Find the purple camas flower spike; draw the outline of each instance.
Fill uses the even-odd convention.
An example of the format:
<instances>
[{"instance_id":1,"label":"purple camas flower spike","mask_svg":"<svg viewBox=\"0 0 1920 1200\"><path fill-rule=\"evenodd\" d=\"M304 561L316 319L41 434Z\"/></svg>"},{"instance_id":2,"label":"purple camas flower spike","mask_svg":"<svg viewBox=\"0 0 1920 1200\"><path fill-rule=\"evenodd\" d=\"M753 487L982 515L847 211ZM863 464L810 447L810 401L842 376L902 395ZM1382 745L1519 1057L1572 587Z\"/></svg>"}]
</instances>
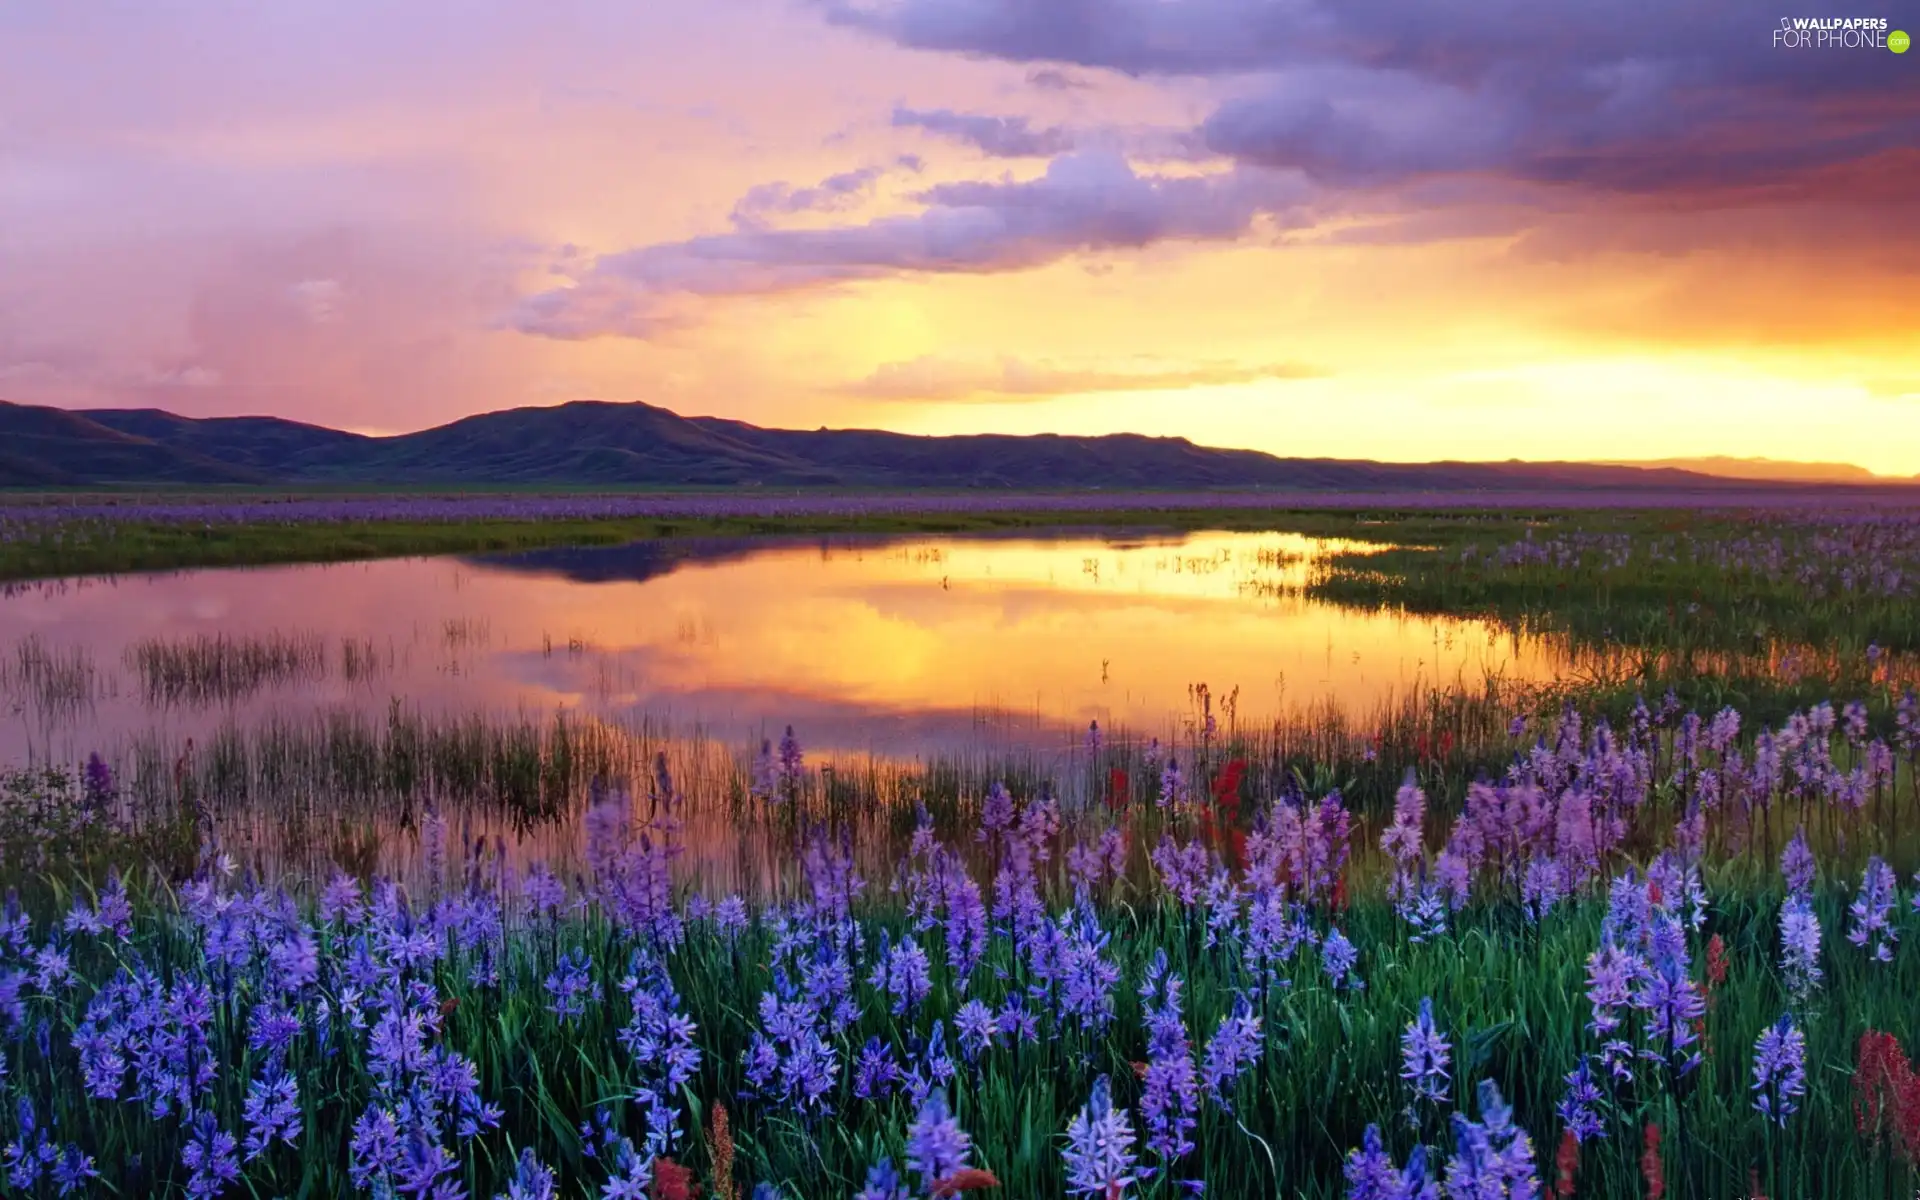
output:
<instances>
[{"instance_id":1,"label":"purple camas flower spike","mask_svg":"<svg viewBox=\"0 0 1920 1200\"><path fill-rule=\"evenodd\" d=\"M1407 1025L1402 1035L1402 1077L1412 1089L1415 1100L1437 1105L1449 1099L1450 1077L1450 1045L1435 1025L1431 997L1424 997L1415 1019Z\"/></svg>"},{"instance_id":2,"label":"purple camas flower spike","mask_svg":"<svg viewBox=\"0 0 1920 1200\"><path fill-rule=\"evenodd\" d=\"M1161 771L1160 788L1157 799L1157 804L1159 808L1178 807L1187 799L1187 787L1184 775L1176 758L1168 756Z\"/></svg>"},{"instance_id":3,"label":"purple camas flower spike","mask_svg":"<svg viewBox=\"0 0 1920 1200\"><path fill-rule=\"evenodd\" d=\"M1753 1065L1754 1107L1773 1123L1784 1128L1789 1116L1796 1112L1806 1089L1804 1035L1784 1013L1777 1023L1762 1032L1756 1042Z\"/></svg>"},{"instance_id":4,"label":"purple camas flower spike","mask_svg":"<svg viewBox=\"0 0 1920 1200\"><path fill-rule=\"evenodd\" d=\"M303 1126L296 1081L283 1070L276 1070L251 1082L246 1099L243 1116L248 1131L245 1141L245 1155L249 1162L266 1152L273 1142L278 1141L290 1146L295 1143Z\"/></svg>"},{"instance_id":5,"label":"purple camas flower spike","mask_svg":"<svg viewBox=\"0 0 1920 1200\"><path fill-rule=\"evenodd\" d=\"M590 1005L598 1001L601 994L600 986L591 979L591 960L582 948L577 948L561 956L552 972L546 977L545 987L550 997L549 1010L565 1022L584 1015Z\"/></svg>"},{"instance_id":6,"label":"purple camas flower spike","mask_svg":"<svg viewBox=\"0 0 1920 1200\"><path fill-rule=\"evenodd\" d=\"M1067 1195L1092 1197L1096 1200L1125 1200L1127 1189L1141 1178L1133 1150L1135 1136L1125 1112L1112 1104L1108 1076L1097 1077L1089 1100L1069 1124L1062 1155L1067 1174Z\"/></svg>"},{"instance_id":7,"label":"purple camas flower spike","mask_svg":"<svg viewBox=\"0 0 1920 1200\"><path fill-rule=\"evenodd\" d=\"M1568 1131L1578 1143L1605 1136L1601 1110L1605 1098L1594 1081L1590 1060L1583 1056L1578 1067L1565 1077L1566 1091L1556 1111Z\"/></svg>"},{"instance_id":8,"label":"purple camas flower spike","mask_svg":"<svg viewBox=\"0 0 1920 1200\"><path fill-rule=\"evenodd\" d=\"M804 755L792 725L787 725L778 746L779 780L781 788L790 796L796 791L804 772Z\"/></svg>"},{"instance_id":9,"label":"purple camas flower spike","mask_svg":"<svg viewBox=\"0 0 1920 1200\"><path fill-rule=\"evenodd\" d=\"M96 814L104 812L110 805L117 794L112 770L98 753L90 753L83 772L83 797L88 810Z\"/></svg>"},{"instance_id":10,"label":"purple camas flower spike","mask_svg":"<svg viewBox=\"0 0 1920 1200\"><path fill-rule=\"evenodd\" d=\"M1369 1123L1364 1132L1362 1147L1349 1153L1343 1170L1347 1185L1347 1200L1440 1200L1440 1188L1427 1175L1425 1147L1416 1146L1404 1168L1397 1167L1385 1149L1378 1125Z\"/></svg>"},{"instance_id":11,"label":"purple camas flower spike","mask_svg":"<svg viewBox=\"0 0 1920 1200\"><path fill-rule=\"evenodd\" d=\"M187 1195L198 1200L207 1200L218 1195L240 1175L236 1141L232 1135L221 1129L215 1116L210 1112L202 1111L193 1118L187 1141L180 1151L181 1164L188 1170Z\"/></svg>"},{"instance_id":12,"label":"purple camas flower spike","mask_svg":"<svg viewBox=\"0 0 1920 1200\"><path fill-rule=\"evenodd\" d=\"M1818 986L1823 975L1820 965L1821 927L1810 901L1805 896L1796 894L1788 898L1781 911L1780 925L1782 973L1789 993L1797 1001L1804 1002Z\"/></svg>"},{"instance_id":13,"label":"purple camas flower spike","mask_svg":"<svg viewBox=\"0 0 1920 1200\"><path fill-rule=\"evenodd\" d=\"M1259 1059L1263 1045L1260 1017L1253 1014L1250 999L1244 993L1236 997L1232 1013L1222 1018L1218 1031L1207 1044L1202 1069L1202 1076L1208 1092L1222 1109L1231 1111L1228 1094L1241 1073Z\"/></svg>"},{"instance_id":14,"label":"purple camas flower spike","mask_svg":"<svg viewBox=\"0 0 1920 1200\"><path fill-rule=\"evenodd\" d=\"M853 1200L912 1200L912 1195L907 1183L898 1172L892 1159L883 1157L870 1167L863 1187L854 1195Z\"/></svg>"},{"instance_id":15,"label":"purple camas flower spike","mask_svg":"<svg viewBox=\"0 0 1920 1200\"><path fill-rule=\"evenodd\" d=\"M1447 1197L1471 1197L1476 1200L1534 1200L1540 1194L1531 1141L1524 1129L1512 1123L1510 1111L1493 1080L1481 1080L1477 1093L1482 1120L1474 1122L1458 1111L1453 1115L1454 1153L1447 1166L1445 1181Z\"/></svg>"},{"instance_id":16,"label":"purple camas flower spike","mask_svg":"<svg viewBox=\"0 0 1920 1200\"><path fill-rule=\"evenodd\" d=\"M931 1193L935 1184L966 1168L971 1151L971 1141L951 1113L944 1089L936 1088L930 1091L908 1129L906 1149L909 1168L920 1176L923 1190Z\"/></svg>"},{"instance_id":17,"label":"purple camas flower spike","mask_svg":"<svg viewBox=\"0 0 1920 1200\"><path fill-rule=\"evenodd\" d=\"M523 1148L514 1164L514 1171L508 1182L507 1190L495 1197L495 1200L557 1200L558 1190L554 1172L541 1163L531 1148Z\"/></svg>"},{"instance_id":18,"label":"purple camas flower spike","mask_svg":"<svg viewBox=\"0 0 1920 1200\"><path fill-rule=\"evenodd\" d=\"M1322 944L1322 955L1323 967L1331 986L1337 990L1343 987L1355 991L1364 990L1364 983L1354 972L1359 954L1358 950L1338 929L1330 930Z\"/></svg>"},{"instance_id":19,"label":"purple camas flower spike","mask_svg":"<svg viewBox=\"0 0 1920 1200\"><path fill-rule=\"evenodd\" d=\"M1147 1148L1161 1160L1162 1167L1166 1169L1194 1148L1190 1135L1197 1122L1198 1082L1190 1043L1186 1034L1182 1010L1183 978L1169 971L1164 950L1158 950L1149 968L1140 993L1146 1012L1148 1062L1144 1073L1141 1106L1147 1136Z\"/></svg>"},{"instance_id":20,"label":"purple camas flower spike","mask_svg":"<svg viewBox=\"0 0 1920 1200\"><path fill-rule=\"evenodd\" d=\"M1892 925L1891 914L1897 898L1897 877L1882 859L1876 856L1870 859L1865 869L1858 895L1850 906L1851 926L1847 935L1848 941L1857 946L1870 949L1874 961L1885 963L1893 960L1893 946L1898 938L1898 930Z\"/></svg>"},{"instance_id":21,"label":"purple camas flower spike","mask_svg":"<svg viewBox=\"0 0 1920 1200\"><path fill-rule=\"evenodd\" d=\"M1802 896L1810 895L1815 878L1817 866L1815 857L1805 838L1805 830L1803 826L1798 828L1794 837L1783 852L1781 859L1781 871L1791 895Z\"/></svg>"}]
</instances>

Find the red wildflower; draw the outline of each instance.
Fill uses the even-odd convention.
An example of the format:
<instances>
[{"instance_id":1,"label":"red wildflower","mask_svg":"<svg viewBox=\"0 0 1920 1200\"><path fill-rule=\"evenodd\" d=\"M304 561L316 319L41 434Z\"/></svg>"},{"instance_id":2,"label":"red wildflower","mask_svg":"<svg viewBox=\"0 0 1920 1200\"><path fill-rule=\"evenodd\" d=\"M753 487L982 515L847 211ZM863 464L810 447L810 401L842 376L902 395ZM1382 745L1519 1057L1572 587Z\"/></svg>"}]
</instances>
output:
<instances>
[{"instance_id":1,"label":"red wildflower","mask_svg":"<svg viewBox=\"0 0 1920 1200\"><path fill-rule=\"evenodd\" d=\"M1111 808L1118 809L1126 807L1130 800L1130 777L1124 768L1112 768L1109 773L1108 803Z\"/></svg>"},{"instance_id":2,"label":"red wildflower","mask_svg":"<svg viewBox=\"0 0 1920 1200\"><path fill-rule=\"evenodd\" d=\"M1220 773L1213 782L1212 794L1216 804L1230 809L1237 813L1240 801L1239 792L1242 780L1248 764L1244 758L1236 758L1227 762Z\"/></svg>"},{"instance_id":3,"label":"red wildflower","mask_svg":"<svg viewBox=\"0 0 1920 1200\"><path fill-rule=\"evenodd\" d=\"M1451 730L1442 731L1439 747L1439 757L1445 759L1450 755L1454 746L1454 736Z\"/></svg>"},{"instance_id":4,"label":"red wildflower","mask_svg":"<svg viewBox=\"0 0 1920 1200\"><path fill-rule=\"evenodd\" d=\"M997 1188L1000 1182L991 1172L976 1168L965 1168L951 1175L935 1181L932 1187L932 1196L939 1200L970 1191Z\"/></svg>"},{"instance_id":5,"label":"red wildflower","mask_svg":"<svg viewBox=\"0 0 1920 1200\"><path fill-rule=\"evenodd\" d=\"M1856 1069L1853 1076L1856 1130L1875 1147L1884 1136L1893 1152L1910 1164L1920 1163L1920 1079L1893 1034L1867 1030L1858 1043Z\"/></svg>"},{"instance_id":6,"label":"red wildflower","mask_svg":"<svg viewBox=\"0 0 1920 1200\"><path fill-rule=\"evenodd\" d=\"M1557 1179L1554 1191L1555 1196L1564 1198L1574 1196L1574 1186L1580 1158L1579 1142L1570 1129L1564 1131L1556 1156Z\"/></svg>"},{"instance_id":7,"label":"red wildflower","mask_svg":"<svg viewBox=\"0 0 1920 1200\"><path fill-rule=\"evenodd\" d=\"M1645 1126L1643 1136L1644 1150L1641 1159L1642 1174L1646 1182L1648 1200L1661 1200L1666 1191L1662 1161L1660 1153L1661 1136L1658 1124L1650 1122Z\"/></svg>"},{"instance_id":8,"label":"red wildflower","mask_svg":"<svg viewBox=\"0 0 1920 1200\"><path fill-rule=\"evenodd\" d=\"M1723 983L1727 976L1729 966L1723 937L1717 933L1710 939L1707 950L1707 969L1709 990Z\"/></svg>"},{"instance_id":9,"label":"red wildflower","mask_svg":"<svg viewBox=\"0 0 1920 1200\"><path fill-rule=\"evenodd\" d=\"M734 1159L734 1144L731 1136L729 1115L725 1105L715 1101L710 1118L708 1132L708 1142L714 1189L717 1200L733 1200L735 1190L732 1179Z\"/></svg>"},{"instance_id":10,"label":"red wildflower","mask_svg":"<svg viewBox=\"0 0 1920 1200\"><path fill-rule=\"evenodd\" d=\"M692 1200L698 1190L692 1180L692 1171L660 1155L653 1160L653 1185L650 1193L654 1200Z\"/></svg>"}]
</instances>

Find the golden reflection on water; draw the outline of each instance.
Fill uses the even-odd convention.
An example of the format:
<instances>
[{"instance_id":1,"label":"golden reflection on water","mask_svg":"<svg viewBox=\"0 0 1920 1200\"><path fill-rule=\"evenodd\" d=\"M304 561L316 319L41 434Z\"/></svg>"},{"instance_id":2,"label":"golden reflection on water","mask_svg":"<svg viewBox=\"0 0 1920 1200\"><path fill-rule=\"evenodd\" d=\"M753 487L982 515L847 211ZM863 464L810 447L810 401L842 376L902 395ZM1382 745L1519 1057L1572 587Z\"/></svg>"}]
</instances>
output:
<instances>
[{"instance_id":1,"label":"golden reflection on water","mask_svg":"<svg viewBox=\"0 0 1920 1200\"><path fill-rule=\"evenodd\" d=\"M190 572L26 590L0 600L0 652L30 635L51 647L84 647L103 682L94 703L58 718L17 694L3 750L66 757L145 729L185 736L226 721L344 706L383 713L393 696L426 709L452 711L566 707L656 715L738 741L793 722L814 745L909 752L970 735L990 716L1057 737L1090 721L1155 733L1192 717L1192 685L1236 696L1239 720L1258 723L1327 702L1363 712L1418 685L1552 677L1550 651L1483 622L1354 611L1306 600L1298 592L1324 555L1351 546L1289 534L1199 533L1187 535L738 542L552 552L499 561L416 559L340 565ZM241 640L291 632L327 643L326 668L301 678L273 678L207 705L156 704L142 686L139 645L215 636Z\"/></svg>"}]
</instances>

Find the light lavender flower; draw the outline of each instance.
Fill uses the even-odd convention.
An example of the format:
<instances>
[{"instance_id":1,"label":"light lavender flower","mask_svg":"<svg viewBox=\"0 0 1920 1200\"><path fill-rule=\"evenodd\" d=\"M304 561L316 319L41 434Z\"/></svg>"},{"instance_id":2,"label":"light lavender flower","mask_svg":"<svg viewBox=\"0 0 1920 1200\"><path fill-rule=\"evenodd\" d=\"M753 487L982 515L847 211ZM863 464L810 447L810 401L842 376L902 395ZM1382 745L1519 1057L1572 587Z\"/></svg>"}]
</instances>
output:
<instances>
[{"instance_id":1,"label":"light lavender flower","mask_svg":"<svg viewBox=\"0 0 1920 1200\"><path fill-rule=\"evenodd\" d=\"M1402 1036L1402 1078L1410 1085L1416 1101L1438 1104L1448 1100L1450 1084L1450 1046L1435 1024L1431 997L1422 998L1418 1016L1406 1026Z\"/></svg>"},{"instance_id":2,"label":"light lavender flower","mask_svg":"<svg viewBox=\"0 0 1920 1200\"><path fill-rule=\"evenodd\" d=\"M1817 866L1815 857L1805 838L1805 829L1802 825L1796 831L1795 835L1783 852L1781 858L1781 871L1791 895L1810 896L1815 877Z\"/></svg>"},{"instance_id":3,"label":"light lavender flower","mask_svg":"<svg viewBox=\"0 0 1920 1200\"><path fill-rule=\"evenodd\" d=\"M1806 1087L1804 1035L1784 1013L1775 1025L1763 1031L1756 1041L1753 1068L1754 1107L1776 1125L1784 1127L1788 1117L1797 1111Z\"/></svg>"},{"instance_id":4,"label":"light lavender flower","mask_svg":"<svg viewBox=\"0 0 1920 1200\"><path fill-rule=\"evenodd\" d=\"M1095 1080L1091 1097L1069 1124L1062 1154L1067 1174L1068 1195L1093 1197L1097 1200L1125 1200L1127 1189L1141 1178L1133 1150L1135 1136L1124 1110L1112 1105L1108 1078L1104 1074Z\"/></svg>"},{"instance_id":5,"label":"light lavender flower","mask_svg":"<svg viewBox=\"0 0 1920 1200\"><path fill-rule=\"evenodd\" d=\"M1222 1018L1219 1028L1207 1044L1202 1065L1202 1078L1209 1094L1223 1110L1231 1110L1228 1094L1241 1072L1259 1060L1263 1046L1261 1018L1253 1014L1251 1003L1245 993L1236 997L1232 1012Z\"/></svg>"},{"instance_id":6,"label":"light lavender flower","mask_svg":"<svg viewBox=\"0 0 1920 1200\"><path fill-rule=\"evenodd\" d=\"M1870 946L1873 960L1884 963L1893 961L1893 944L1898 940L1898 930L1892 925L1891 912L1897 898L1897 878L1884 861L1877 856L1870 858L1864 873L1859 893L1849 909L1853 924L1847 935L1849 942L1864 949Z\"/></svg>"},{"instance_id":7,"label":"light lavender flower","mask_svg":"<svg viewBox=\"0 0 1920 1200\"><path fill-rule=\"evenodd\" d=\"M1821 926L1810 901L1803 895L1790 896L1781 910L1780 927L1782 950L1782 971L1789 994L1803 1003L1822 980L1822 970L1819 964L1821 941Z\"/></svg>"},{"instance_id":8,"label":"light lavender flower","mask_svg":"<svg viewBox=\"0 0 1920 1200\"><path fill-rule=\"evenodd\" d=\"M971 1141L952 1114L944 1090L937 1088L930 1091L908 1129L906 1151L909 1168L920 1176L923 1190L931 1192L937 1184L969 1166L968 1160L971 1153Z\"/></svg>"}]
</instances>

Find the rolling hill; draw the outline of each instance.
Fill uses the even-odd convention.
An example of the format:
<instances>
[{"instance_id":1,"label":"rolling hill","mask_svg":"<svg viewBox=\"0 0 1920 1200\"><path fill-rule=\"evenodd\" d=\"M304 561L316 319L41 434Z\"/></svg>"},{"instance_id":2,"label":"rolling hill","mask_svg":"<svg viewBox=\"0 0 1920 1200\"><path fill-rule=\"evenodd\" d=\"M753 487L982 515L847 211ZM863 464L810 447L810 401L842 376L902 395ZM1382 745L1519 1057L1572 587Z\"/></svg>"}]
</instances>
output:
<instances>
[{"instance_id":1,"label":"rolling hill","mask_svg":"<svg viewBox=\"0 0 1920 1200\"><path fill-rule=\"evenodd\" d=\"M0 487L125 485L316 484L605 487L744 486L884 488L1389 490L1668 489L1721 491L1753 486L1758 481L1665 465L1494 462L1384 463L1361 460L1282 458L1255 451L1200 446L1186 439L1125 434L916 436L875 430L788 430L711 417L690 418L644 403L581 402L485 413L414 433L376 438L273 417L190 418L155 409L68 410L0 403Z\"/></svg>"}]
</instances>

